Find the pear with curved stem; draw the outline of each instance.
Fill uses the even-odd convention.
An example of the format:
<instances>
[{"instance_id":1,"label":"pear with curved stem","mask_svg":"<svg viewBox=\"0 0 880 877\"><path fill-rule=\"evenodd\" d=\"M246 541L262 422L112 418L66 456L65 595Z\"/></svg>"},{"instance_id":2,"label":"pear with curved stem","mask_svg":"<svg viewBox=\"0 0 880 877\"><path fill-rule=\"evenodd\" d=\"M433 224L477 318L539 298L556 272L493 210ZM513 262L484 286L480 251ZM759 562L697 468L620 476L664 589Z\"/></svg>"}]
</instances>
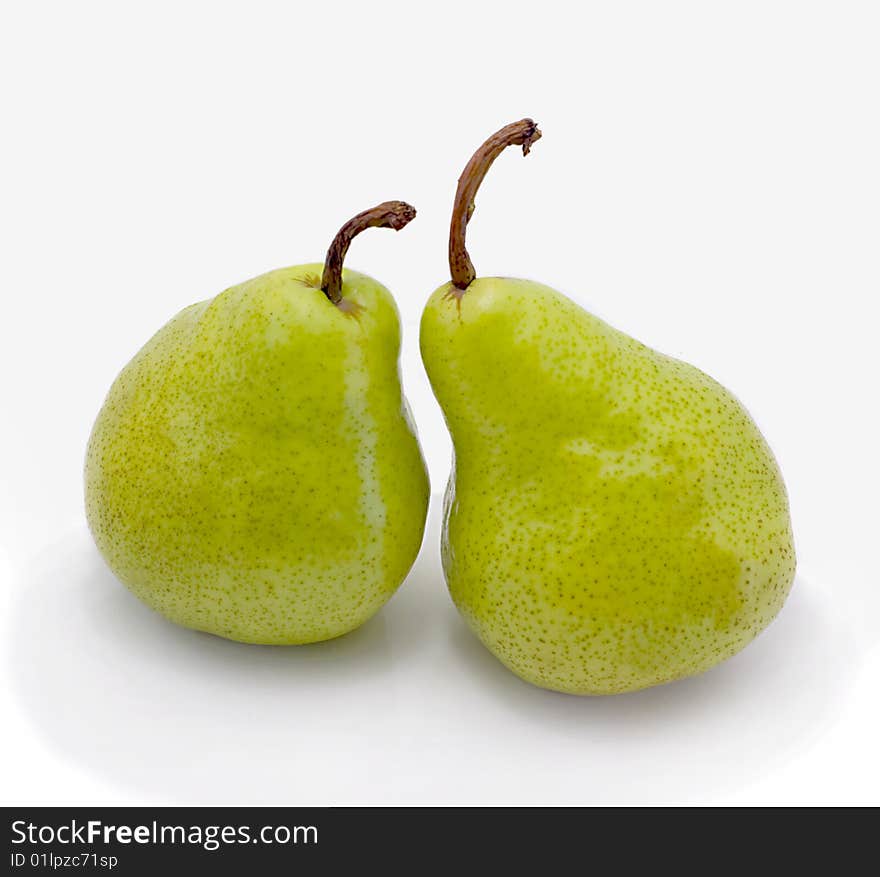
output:
<instances>
[{"instance_id":1,"label":"pear with curved stem","mask_svg":"<svg viewBox=\"0 0 880 877\"><path fill-rule=\"evenodd\" d=\"M422 315L420 337L423 361L453 438L454 458L444 508L441 558L452 599L484 644L515 673L535 685L576 694L601 694L631 691L704 671L742 649L774 618L788 594L796 567L786 490L773 455L747 411L731 393L695 367L660 354L601 321L558 292L537 282L497 277L478 278L464 244L479 182L506 145L521 145L525 154L541 133L528 118L498 131L475 153L458 183L449 242L450 281L433 293Z\"/></svg>"},{"instance_id":2,"label":"pear with curved stem","mask_svg":"<svg viewBox=\"0 0 880 877\"><path fill-rule=\"evenodd\" d=\"M351 239L367 227L403 228L416 214L412 206L394 200L359 214L340 229L323 264L305 264L266 273L183 310L150 340L117 377L95 423L87 449L85 476L86 514L98 548L117 577L147 604L181 625L252 643L293 644L327 640L357 628L386 602L405 577L421 545L429 495L426 470L399 379L400 324L390 291L368 276L342 268Z\"/></svg>"}]
</instances>

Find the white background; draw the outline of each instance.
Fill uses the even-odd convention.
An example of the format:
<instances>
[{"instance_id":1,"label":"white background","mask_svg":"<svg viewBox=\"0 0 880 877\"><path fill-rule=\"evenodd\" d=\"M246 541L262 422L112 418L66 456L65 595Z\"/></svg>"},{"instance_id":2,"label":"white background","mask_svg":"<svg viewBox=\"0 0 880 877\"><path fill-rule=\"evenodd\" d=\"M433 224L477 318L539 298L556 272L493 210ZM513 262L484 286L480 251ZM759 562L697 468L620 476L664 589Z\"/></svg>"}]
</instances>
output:
<instances>
[{"instance_id":1,"label":"white background","mask_svg":"<svg viewBox=\"0 0 880 877\"><path fill-rule=\"evenodd\" d=\"M880 589L877 576L878 502L877 328L880 317L880 16L870 2L603 3L249 3L9 3L0 18L2 311L0 315L0 578L3 582L2 797L6 803L592 803L596 802L863 803L880 801ZM473 149L493 130L526 114L537 118L545 135L526 161L513 149L499 159L481 191L468 242L479 273L530 277L555 286L629 334L702 367L744 399L776 451L789 487L800 565L794 592L776 623L740 656L700 678L618 698L578 699L533 689L502 668L469 634L449 601L438 567L438 499L448 471L450 444L417 353L420 307L445 276L446 232L456 178ZM408 582L379 616L348 638L312 647L277 649L242 646L175 628L139 604L105 570L84 526L80 472L89 428L114 375L148 337L182 307L274 267L321 259L334 232L351 214L389 197L410 200L420 215L403 233L368 232L353 245L347 263L382 280L397 296L404 325L403 371L436 494L422 554Z\"/></svg>"}]
</instances>

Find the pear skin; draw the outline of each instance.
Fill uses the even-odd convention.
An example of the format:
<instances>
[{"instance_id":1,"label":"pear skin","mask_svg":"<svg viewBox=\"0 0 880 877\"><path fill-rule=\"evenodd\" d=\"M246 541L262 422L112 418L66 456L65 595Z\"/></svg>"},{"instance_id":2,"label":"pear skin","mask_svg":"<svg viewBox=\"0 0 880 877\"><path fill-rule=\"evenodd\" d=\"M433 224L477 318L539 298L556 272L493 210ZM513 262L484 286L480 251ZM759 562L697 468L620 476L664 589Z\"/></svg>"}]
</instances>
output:
<instances>
[{"instance_id":1,"label":"pear skin","mask_svg":"<svg viewBox=\"0 0 880 877\"><path fill-rule=\"evenodd\" d=\"M630 691L700 673L739 651L770 623L783 604L794 578L795 560L786 491L774 457L749 414L732 394L698 369L652 350L594 317L556 291L537 283L503 278L477 278L459 300L447 283L433 294L423 313L420 336L422 357L454 442L454 466L446 494L442 540L443 569L454 603L486 646L514 672L535 685L576 694L604 694Z\"/></svg>"},{"instance_id":2,"label":"pear skin","mask_svg":"<svg viewBox=\"0 0 880 877\"><path fill-rule=\"evenodd\" d=\"M465 246L465 229L473 214L476 190L494 160L508 145L521 145L525 154L542 133L529 118L496 131L476 152L459 180L449 237L450 282L435 290L423 312L419 337L423 362L453 439L454 458L445 501L441 551L444 571L453 602L488 649L520 677L535 685L572 694L609 694L632 691L702 672L738 652L769 624L784 603L795 574L795 558L786 490L774 457L748 412L732 394L697 368L658 353L598 319L555 290L535 282L498 277L478 278Z\"/></svg>"},{"instance_id":3,"label":"pear skin","mask_svg":"<svg viewBox=\"0 0 880 877\"><path fill-rule=\"evenodd\" d=\"M117 377L95 423L87 449L85 475L86 515L98 548L117 577L144 602L178 624L248 643L304 644L337 637L361 625L389 599L409 571L421 544L429 494L427 474L398 375L400 331L397 309L388 289L365 275L347 269L341 273L340 307L321 290L321 264L309 264L269 272L183 310L153 337Z\"/></svg>"}]
</instances>

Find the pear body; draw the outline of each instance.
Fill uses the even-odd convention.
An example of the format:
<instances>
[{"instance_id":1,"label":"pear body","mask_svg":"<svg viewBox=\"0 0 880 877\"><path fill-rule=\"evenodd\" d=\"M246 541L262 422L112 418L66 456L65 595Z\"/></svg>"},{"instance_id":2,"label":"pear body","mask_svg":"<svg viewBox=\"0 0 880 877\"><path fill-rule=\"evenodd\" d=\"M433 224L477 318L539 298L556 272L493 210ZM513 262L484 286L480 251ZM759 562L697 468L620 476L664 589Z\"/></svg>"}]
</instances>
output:
<instances>
[{"instance_id":1,"label":"pear body","mask_svg":"<svg viewBox=\"0 0 880 877\"><path fill-rule=\"evenodd\" d=\"M343 307L333 306L319 288L321 264L275 270L183 310L151 339L117 377L98 416L88 444L85 468L85 497L88 522L100 552L119 579L143 601L176 623L240 641L271 644L309 643L339 636L359 626L386 602L405 577L420 548L429 495L426 470L397 373L400 333L397 309L387 288L355 271L343 271Z\"/></svg>"},{"instance_id":2,"label":"pear body","mask_svg":"<svg viewBox=\"0 0 880 877\"><path fill-rule=\"evenodd\" d=\"M794 576L795 560L786 491L773 455L748 413L733 395L697 368L654 351L601 321L556 291L531 281L480 277L457 299L448 283L432 294L422 317L420 339L423 361L454 441L454 461L446 496L442 542L443 566L453 601L486 646L515 673L535 685L578 695L628 692L701 672L739 651L773 619L785 600Z\"/></svg>"}]
</instances>

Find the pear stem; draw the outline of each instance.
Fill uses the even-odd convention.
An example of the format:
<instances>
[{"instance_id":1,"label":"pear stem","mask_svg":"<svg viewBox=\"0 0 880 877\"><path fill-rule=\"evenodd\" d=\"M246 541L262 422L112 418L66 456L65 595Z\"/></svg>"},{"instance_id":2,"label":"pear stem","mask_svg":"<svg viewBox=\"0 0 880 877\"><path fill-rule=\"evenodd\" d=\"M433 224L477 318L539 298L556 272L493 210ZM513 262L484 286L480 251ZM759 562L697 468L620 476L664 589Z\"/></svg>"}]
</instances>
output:
<instances>
[{"instance_id":1,"label":"pear stem","mask_svg":"<svg viewBox=\"0 0 880 877\"><path fill-rule=\"evenodd\" d=\"M326 255L321 284L321 289L330 301L337 306L342 302L342 269L344 260L352 240L365 229L372 227L385 227L399 230L406 226L416 215L415 208L403 201L387 201L358 214L343 225L333 240Z\"/></svg>"},{"instance_id":2,"label":"pear stem","mask_svg":"<svg viewBox=\"0 0 880 877\"><path fill-rule=\"evenodd\" d=\"M476 277L475 269L466 248L465 241L467 225L475 209L475 196L486 174L494 161L506 147L521 144L524 156L528 155L531 145L542 136L536 123L529 117L503 127L487 139L473 155L459 178L453 209L449 240L449 265L453 286L464 291Z\"/></svg>"}]
</instances>

